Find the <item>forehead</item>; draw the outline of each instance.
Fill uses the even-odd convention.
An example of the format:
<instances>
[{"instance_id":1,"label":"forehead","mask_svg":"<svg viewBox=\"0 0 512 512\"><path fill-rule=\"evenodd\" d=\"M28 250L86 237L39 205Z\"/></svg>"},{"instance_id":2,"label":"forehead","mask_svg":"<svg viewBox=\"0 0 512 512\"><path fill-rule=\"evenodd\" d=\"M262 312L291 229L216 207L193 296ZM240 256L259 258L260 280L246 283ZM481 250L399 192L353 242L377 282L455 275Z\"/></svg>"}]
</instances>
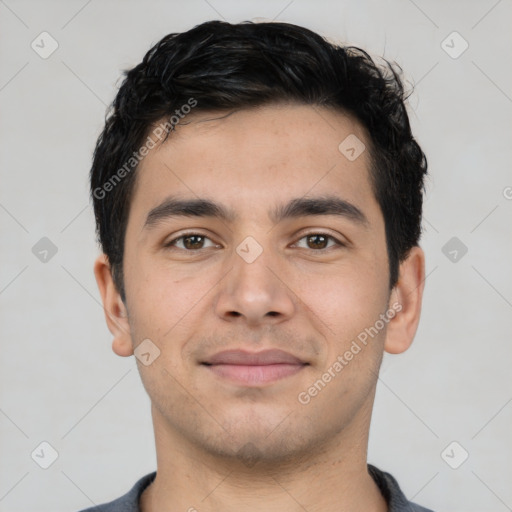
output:
<instances>
[{"instance_id":1,"label":"forehead","mask_svg":"<svg viewBox=\"0 0 512 512\"><path fill-rule=\"evenodd\" d=\"M356 159L347 158L345 145L349 144L358 152L368 144L365 130L351 117L330 109L303 105L271 105L231 112L201 112L185 116L166 141L152 149L139 166L131 207L135 214L149 211L171 194L177 194L188 197L213 197L251 216L261 207L281 203L280 198L313 195L337 194L341 197L361 204L373 200L368 170L370 161L369 152L364 149Z\"/></svg>"}]
</instances>

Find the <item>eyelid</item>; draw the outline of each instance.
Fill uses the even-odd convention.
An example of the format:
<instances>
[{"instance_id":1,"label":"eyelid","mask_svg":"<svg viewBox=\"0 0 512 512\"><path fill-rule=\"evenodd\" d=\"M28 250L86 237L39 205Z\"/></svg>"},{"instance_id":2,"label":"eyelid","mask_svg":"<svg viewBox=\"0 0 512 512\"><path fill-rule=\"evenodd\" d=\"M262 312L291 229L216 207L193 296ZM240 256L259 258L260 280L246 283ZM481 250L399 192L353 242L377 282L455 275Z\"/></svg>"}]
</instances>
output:
<instances>
[{"instance_id":1,"label":"eyelid","mask_svg":"<svg viewBox=\"0 0 512 512\"><path fill-rule=\"evenodd\" d=\"M311 230L307 232L299 234L297 240L293 245L295 245L303 239L310 236L318 235L323 236L334 241L336 246L341 247L346 247L348 244L348 242L342 240L338 235L334 235L324 229L318 229L316 230ZM308 249L314 252L323 252L328 250L332 248L333 246L329 248L319 249Z\"/></svg>"},{"instance_id":2,"label":"eyelid","mask_svg":"<svg viewBox=\"0 0 512 512\"><path fill-rule=\"evenodd\" d=\"M166 248L170 248L174 247L177 249L188 252L196 252L200 251L204 249L191 250L183 249L176 247L175 246L175 243L179 240L188 236L200 236L211 241L213 244L218 245L210 236L196 230L192 230L194 231L189 231L180 233L176 235L170 240L168 242L164 242L163 247Z\"/></svg>"}]
</instances>

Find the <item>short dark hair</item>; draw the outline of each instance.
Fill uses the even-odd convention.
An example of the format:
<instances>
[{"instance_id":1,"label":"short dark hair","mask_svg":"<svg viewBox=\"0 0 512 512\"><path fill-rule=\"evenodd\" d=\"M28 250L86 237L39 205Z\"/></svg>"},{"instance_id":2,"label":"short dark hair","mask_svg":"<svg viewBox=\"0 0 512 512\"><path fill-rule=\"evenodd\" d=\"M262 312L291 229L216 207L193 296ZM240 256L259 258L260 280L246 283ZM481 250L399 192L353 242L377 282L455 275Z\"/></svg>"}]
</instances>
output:
<instances>
[{"instance_id":1,"label":"short dark hair","mask_svg":"<svg viewBox=\"0 0 512 512\"><path fill-rule=\"evenodd\" d=\"M139 149L155 124L171 117L184 105L196 102L194 111L223 111L283 102L328 107L352 116L365 128L369 136L370 176L373 192L384 216L391 288L397 283L399 265L413 246L418 245L421 229L423 182L427 169L426 157L412 135L404 102L407 97L400 75L400 67L385 60L379 65L362 49L352 46L340 46L303 27L285 23L257 23L247 22L236 24L211 20L186 32L168 34L149 50L140 64L128 71L106 118L104 130L97 140L90 177L98 240L108 258L116 288L125 302L123 263L125 234L135 180ZM175 123L166 122L166 136L173 130Z\"/></svg>"}]
</instances>

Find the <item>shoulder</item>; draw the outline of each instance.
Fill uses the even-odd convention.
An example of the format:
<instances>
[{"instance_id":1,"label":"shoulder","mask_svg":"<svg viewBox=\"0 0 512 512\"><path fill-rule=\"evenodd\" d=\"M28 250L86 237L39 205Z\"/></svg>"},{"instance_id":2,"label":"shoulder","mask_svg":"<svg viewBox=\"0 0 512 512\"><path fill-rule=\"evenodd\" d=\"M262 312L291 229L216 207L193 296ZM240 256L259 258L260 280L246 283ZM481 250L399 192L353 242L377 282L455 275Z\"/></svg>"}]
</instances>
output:
<instances>
[{"instance_id":1,"label":"shoulder","mask_svg":"<svg viewBox=\"0 0 512 512\"><path fill-rule=\"evenodd\" d=\"M406 498L397 481L390 473L384 472L372 465L368 464L368 471L376 483L388 504L389 512L433 512L433 511L410 501Z\"/></svg>"},{"instance_id":2,"label":"shoulder","mask_svg":"<svg viewBox=\"0 0 512 512\"><path fill-rule=\"evenodd\" d=\"M82 510L78 512L140 512L139 503L139 499L144 489L152 483L156 475L156 471L152 473L148 474L138 480L126 494L110 502L97 505L93 507Z\"/></svg>"}]
</instances>

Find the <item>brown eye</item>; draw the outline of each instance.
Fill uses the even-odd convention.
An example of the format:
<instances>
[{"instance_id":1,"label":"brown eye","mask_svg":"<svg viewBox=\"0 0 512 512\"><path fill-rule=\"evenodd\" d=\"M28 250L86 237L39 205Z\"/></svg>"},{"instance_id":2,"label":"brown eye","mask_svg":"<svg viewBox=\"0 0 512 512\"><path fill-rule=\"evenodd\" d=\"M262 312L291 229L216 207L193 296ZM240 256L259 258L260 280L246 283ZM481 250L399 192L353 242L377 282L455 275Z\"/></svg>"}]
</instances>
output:
<instances>
[{"instance_id":1,"label":"brown eye","mask_svg":"<svg viewBox=\"0 0 512 512\"><path fill-rule=\"evenodd\" d=\"M333 246L343 246L344 244L340 242L332 236L322 233L313 233L305 236L299 240L298 245L302 240L306 240L306 246L303 245L302 248L310 249L312 250L319 251L327 249ZM330 241L332 243L328 245ZM297 246L301 247L300 245Z\"/></svg>"},{"instance_id":2,"label":"brown eye","mask_svg":"<svg viewBox=\"0 0 512 512\"><path fill-rule=\"evenodd\" d=\"M307 238L307 243L309 244L310 248L317 249L322 249L326 248L328 240L328 237L327 237L323 235L309 235Z\"/></svg>"},{"instance_id":3,"label":"brown eye","mask_svg":"<svg viewBox=\"0 0 512 512\"><path fill-rule=\"evenodd\" d=\"M187 251L196 251L209 247L205 245L206 240L210 242L210 247L214 247L215 245L209 238L203 235L196 233L189 233L176 238L165 244L165 247L169 249L176 248Z\"/></svg>"},{"instance_id":4,"label":"brown eye","mask_svg":"<svg viewBox=\"0 0 512 512\"><path fill-rule=\"evenodd\" d=\"M203 237L199 235L191 235L183 237L183 245L184 245L186 249L194 250L195 249L200 249L202 245L204 242L204 237Z\"/></svg>"}]
</instances>

